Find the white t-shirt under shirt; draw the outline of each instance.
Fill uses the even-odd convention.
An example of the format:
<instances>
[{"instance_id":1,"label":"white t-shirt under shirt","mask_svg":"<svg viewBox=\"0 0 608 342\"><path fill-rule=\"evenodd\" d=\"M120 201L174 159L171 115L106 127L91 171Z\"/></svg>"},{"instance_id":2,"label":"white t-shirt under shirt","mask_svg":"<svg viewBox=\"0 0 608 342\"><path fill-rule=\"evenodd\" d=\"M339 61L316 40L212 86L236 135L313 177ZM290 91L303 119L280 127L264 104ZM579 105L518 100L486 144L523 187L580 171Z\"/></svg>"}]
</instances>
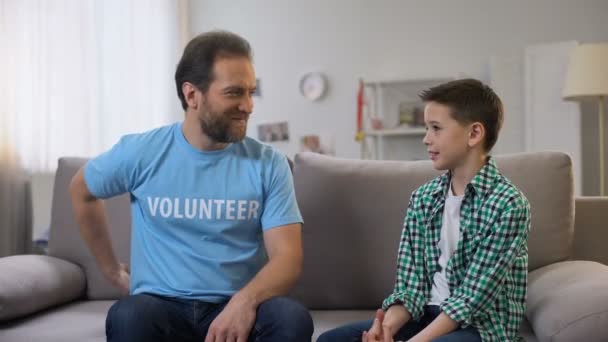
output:
<instances>
[{"instance_id":1,"label":"white t-shirt under shirt","mask_svg":"<svg viewBox=\"0 0 608 342\"><path fill-rule=\"evenodd\" d=\"M433 279L433 283L431 291L431 299L428 304L431 305L440 305L450 294L446 273L446 269L448 261L451 257L456 249L461 236L460 231L460 210L464 195L458 196L453 195L451 184L445 201L439 246L441 252L438 263L441 269L441 271L435 273Z\"/></svg>"}]
</instances>

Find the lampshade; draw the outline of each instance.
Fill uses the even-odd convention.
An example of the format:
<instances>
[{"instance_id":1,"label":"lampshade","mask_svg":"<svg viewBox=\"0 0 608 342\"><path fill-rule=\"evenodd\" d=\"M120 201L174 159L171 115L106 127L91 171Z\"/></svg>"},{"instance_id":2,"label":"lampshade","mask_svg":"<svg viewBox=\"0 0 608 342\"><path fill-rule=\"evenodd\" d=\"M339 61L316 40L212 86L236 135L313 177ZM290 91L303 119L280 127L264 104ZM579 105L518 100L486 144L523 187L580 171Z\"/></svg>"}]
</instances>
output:
<instances>
[{"instance_id":1,"label":"lampshade","mask_svg":"<svg viewBox=\"0 0 608 342\"><path fill-rule=\"evenodd\" d=\"M582 44L576 47L571 56L565 84L563 91L563 98L567 100L583 100L600 96L608 96L608 43L600 43L596 44Z\"/></svg>"}]
</instances>

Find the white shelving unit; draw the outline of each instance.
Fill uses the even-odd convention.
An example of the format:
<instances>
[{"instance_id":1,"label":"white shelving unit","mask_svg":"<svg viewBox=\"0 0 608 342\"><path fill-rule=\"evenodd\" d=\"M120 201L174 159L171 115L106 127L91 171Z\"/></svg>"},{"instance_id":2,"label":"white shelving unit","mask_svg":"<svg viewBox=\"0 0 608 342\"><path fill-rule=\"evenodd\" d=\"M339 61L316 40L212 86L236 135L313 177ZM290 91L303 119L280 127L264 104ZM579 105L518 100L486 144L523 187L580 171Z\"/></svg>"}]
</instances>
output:
<instances>
[{"instance_id":1,"label":"white shelving unit","mask_svg":"<svg viewBox=\"0 0 608 342\"><path fill-rule=\"evenodd\" d=\"M400 103L417 104L421 109L423 105L418 96L421 91L454 79L447 77L443 78L424 79L367 80L363 81L365 98L364 113L364 131L365 137L361 143L361 158L383 160L387 159L396 160L405 160L426 159L426 149L421 141L426 131L424 127L414 126L399 126ZM376 120L382 123L382 129L372 129L371 120Z\"/></svg>"},{"instance_id":2,"label":"white shelving unit","mask_svg":"<svg viewBox=\"0 0 608 342\"><path fill-rule=\"evenodd\" d=\"M409 128L403 128L383 129L367 131L365 132L366 136L382 137L383 136L415 136L424 135L426 131L424 127L413 127Z\"/></svg>"}]
</instances>

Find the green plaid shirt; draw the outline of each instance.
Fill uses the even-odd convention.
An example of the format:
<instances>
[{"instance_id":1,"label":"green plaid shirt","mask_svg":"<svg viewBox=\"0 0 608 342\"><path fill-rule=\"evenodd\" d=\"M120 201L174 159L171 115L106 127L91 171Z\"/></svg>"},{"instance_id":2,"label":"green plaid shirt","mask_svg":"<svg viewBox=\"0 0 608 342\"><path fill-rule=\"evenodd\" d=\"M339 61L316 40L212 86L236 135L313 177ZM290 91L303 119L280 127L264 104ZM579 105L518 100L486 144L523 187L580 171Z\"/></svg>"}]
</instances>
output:
<instances>
[{"instance_id":1,"label":"green plaid shirt","mask_svg":"<svg viewBox=\"0 0 608 342\"><path fill-rule=\"evenodd\" d=\"M470 326L477 328L483 341L522 341L519 331L525 313L528 261L527 239L530 226L530 208L526 197L507 179L499 171L491 158L466 187L460 213L461 238L453 255L448 262L446 269L450 295L441 305L441 310L463 327ZM422 316L424 306L429 303L434 274L440 271L438 260L441 252L438 246L442 224L442 217L445 199L451 183L449 172L419 187L412 195L408 206L398 253L397 277L394 291L383 303L384 310L395 303L402 303L416 321Z\"/></svg>"}]
</instances>

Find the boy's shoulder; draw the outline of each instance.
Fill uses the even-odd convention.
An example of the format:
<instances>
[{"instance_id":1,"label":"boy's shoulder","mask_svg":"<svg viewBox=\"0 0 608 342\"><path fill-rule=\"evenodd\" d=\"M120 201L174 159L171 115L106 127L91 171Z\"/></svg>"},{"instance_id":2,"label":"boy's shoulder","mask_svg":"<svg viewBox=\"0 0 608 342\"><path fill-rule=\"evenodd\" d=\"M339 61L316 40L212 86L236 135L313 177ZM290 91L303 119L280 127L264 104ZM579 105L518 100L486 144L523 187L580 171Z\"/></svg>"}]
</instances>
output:
<instances>
[{"instance_id":1,"label":"boy's shoulder","mask_svg":"<svg viewBox=\"0 0 608 342\"><path fill-rule=\"evenodd\" d=\"M420 186L412 193L412 197L418 199L418 200L423 199L428 199L433 198L434 195L439 192L442 192L446 186L446 182L449 182L449 178L447 174L443 174L425 183Z\"/></svg>"},{"instance_id":2,"label":"boy's shoulder","mask_svg":"<svg viewBox=\"0 0 608 342\"><path fill-rule=\"evenodd\" d=\"M514 185L506 176L499 174L499 175L495 184L488 196L488 200L503 209L518 208L529 210L530 205L528 200L521 190Z\"/></svg>"},{"instance_id":3,"label":"boy's shoulder","mask_svg":"<svg viewBox=\"0 0 608 342\"><path fill-rule=\"evenodd\" d=\"M492 159L474 178L469 185L476 193L481 198L485 199L483 202L500 210L508 210L512 208L519 208L529 210L530 206L528 200L521 190L516 187L510 180L499 171ZM419 186L412 194L412 200L416 203L429 203L435 200L444 200L450 182L450 178L447 172Z\"/></svg>"}]
</instances>

